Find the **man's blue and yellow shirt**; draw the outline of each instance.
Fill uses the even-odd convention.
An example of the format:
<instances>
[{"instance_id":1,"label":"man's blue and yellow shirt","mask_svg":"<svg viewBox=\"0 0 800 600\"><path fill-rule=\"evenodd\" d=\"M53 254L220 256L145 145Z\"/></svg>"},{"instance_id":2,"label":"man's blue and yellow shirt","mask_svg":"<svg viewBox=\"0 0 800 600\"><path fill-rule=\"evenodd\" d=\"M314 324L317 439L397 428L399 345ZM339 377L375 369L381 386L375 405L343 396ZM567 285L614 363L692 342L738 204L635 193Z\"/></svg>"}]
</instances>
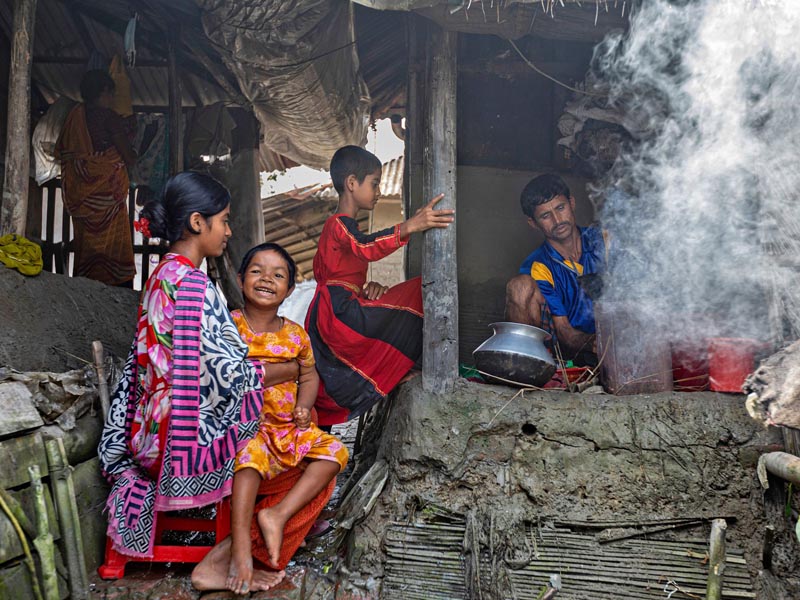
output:
<instances>
[{"instance_id":1,"label":"man's blue and yellow shirt","mask_svg":"<svg viewBox=\"0 0 800 600\"><path fill-rule=\"evenodd\" d=\"M578 281L578 277L585 274L593 274L602 270L605 264L606 246L602 231L597 227L578 227L581 236L582 252L580 260L574 263L563 258L547 241L525 259L520 268L520 273L529 274L536 282L547 302L549 310L553 316L567 316L572 327L586 333L595 333L595 325L592 300L585 294Z\"/></svg>"}]
</instances>

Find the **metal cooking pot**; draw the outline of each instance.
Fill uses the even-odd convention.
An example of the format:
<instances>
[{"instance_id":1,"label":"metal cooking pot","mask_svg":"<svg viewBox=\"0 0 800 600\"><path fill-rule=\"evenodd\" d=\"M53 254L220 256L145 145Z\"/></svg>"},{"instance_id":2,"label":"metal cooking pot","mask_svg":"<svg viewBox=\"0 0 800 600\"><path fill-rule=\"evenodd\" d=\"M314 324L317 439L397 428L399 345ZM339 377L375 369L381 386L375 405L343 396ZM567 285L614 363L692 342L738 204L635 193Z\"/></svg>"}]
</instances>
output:
<instances>
[{"instance_id":1,"label":"metal cooking pot","mask_svg":"<svg viewBox=\"0 0 800 600\"><path fill-rule=\"evenodd\" d=\"M543 330L533 326L510 322L498 322L490 325L494 330L494 334L480 345L473 353L477 368L487 374L522 385L542 386L552 377L556 370L556 364L544 345L544 339L549 335Z\"/></svg>"}]
</instances>

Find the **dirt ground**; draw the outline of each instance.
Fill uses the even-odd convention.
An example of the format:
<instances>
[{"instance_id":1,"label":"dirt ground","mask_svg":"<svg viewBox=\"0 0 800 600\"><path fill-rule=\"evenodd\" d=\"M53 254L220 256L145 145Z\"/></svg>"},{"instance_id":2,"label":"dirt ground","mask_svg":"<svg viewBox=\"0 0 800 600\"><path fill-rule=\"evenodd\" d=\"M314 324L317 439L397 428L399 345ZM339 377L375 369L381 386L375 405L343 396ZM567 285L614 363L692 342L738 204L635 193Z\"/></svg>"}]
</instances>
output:
<instances>
[{"instance_id":1,"label":"dirt ground","mask_svg":"<svg viewBox=\"0 0 800 600\"><path fill-rule=\"evenodd\" d=\"M129 289L115 288L84 278L71 278L61 275L44 272L34 277L25 277L15 270L0 266L0 330L2 337L0 344L0 364L21 371L42 371L61 372L83 367L86 361L91 361L91 344L93 340L102 340L105 350L123 359L128 353L133 337L139 293Z\"/></svg>"}]
</instances>

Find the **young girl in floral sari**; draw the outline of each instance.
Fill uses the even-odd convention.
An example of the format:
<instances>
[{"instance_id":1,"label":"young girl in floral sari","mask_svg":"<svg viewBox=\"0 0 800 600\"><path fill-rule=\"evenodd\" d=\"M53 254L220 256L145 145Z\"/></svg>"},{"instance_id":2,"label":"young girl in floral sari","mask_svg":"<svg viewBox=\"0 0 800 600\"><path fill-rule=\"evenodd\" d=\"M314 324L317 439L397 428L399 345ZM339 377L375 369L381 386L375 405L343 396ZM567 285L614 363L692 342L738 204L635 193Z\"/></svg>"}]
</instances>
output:
<instances>
[{"instance_id":1,"label":"young girl in floral sari","mask_svg":"<svg viewBox=\"0 0 800 600\"><path fill-rule=\"evenodd\" d=\"M122 376L114 395L99 447L100 464L113 485L107 504L109 515L108 535L116 550L128 555L149 557L153 555L155 512L198 507L214 503L231 493L236 454L256 432L262 399L261 387L297 378L298 368L294 362L266 366L247 360L248 349L213 284L199 267L205 258L221 256L229 239L230 194L220 183L205 174L186 172L169 179L163 197L144 206L138 226L147 235L169 241L170 249L148 280L141 298L136 336ZM267 589L279 577L260 571L253 587Z\"/></svg>"}]
</instances>

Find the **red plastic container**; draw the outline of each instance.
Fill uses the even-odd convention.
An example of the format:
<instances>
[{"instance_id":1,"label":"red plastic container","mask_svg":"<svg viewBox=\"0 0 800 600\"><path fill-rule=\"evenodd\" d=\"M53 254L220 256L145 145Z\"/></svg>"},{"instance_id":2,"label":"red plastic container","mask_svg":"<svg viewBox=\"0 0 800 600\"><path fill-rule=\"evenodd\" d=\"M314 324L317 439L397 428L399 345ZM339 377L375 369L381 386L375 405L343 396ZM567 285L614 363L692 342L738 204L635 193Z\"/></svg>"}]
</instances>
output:
<instances>
[{"instance_id":1,"label":"red plastic container","mask_svg":"<svg viewBox=\"0 0 800 600\"><path fill-rule=\"evenodd\" d=\"M582 383L587 381L592 371L589 367L568 367L564 369L564 370L568 379L570 383Z\"/></svg>"},{"instance_id":2,"label":"red plastic container","mask_svg":"<svg viewBox=\"0 0 800 600\"><path fill-rule=\"evenodd\" d=\"M699 344L686 342L673 344L671 348L671 353L674 390L683 392L704 391L709 388L709 364L707 343Z\"/></svg>"},{"instance_id":3,"label":"red plastic container","mask_svg":"<svg viewBox=\"0 0 800 600\"><path fill-rule=\"evenodd\" d=\"M709 380L711 389L715 391L741 393L746 378L754 369L756 352L762 348L763 344L753 339L739 338L710 338L708 348Z\"/></svg>"}]
</instances>

